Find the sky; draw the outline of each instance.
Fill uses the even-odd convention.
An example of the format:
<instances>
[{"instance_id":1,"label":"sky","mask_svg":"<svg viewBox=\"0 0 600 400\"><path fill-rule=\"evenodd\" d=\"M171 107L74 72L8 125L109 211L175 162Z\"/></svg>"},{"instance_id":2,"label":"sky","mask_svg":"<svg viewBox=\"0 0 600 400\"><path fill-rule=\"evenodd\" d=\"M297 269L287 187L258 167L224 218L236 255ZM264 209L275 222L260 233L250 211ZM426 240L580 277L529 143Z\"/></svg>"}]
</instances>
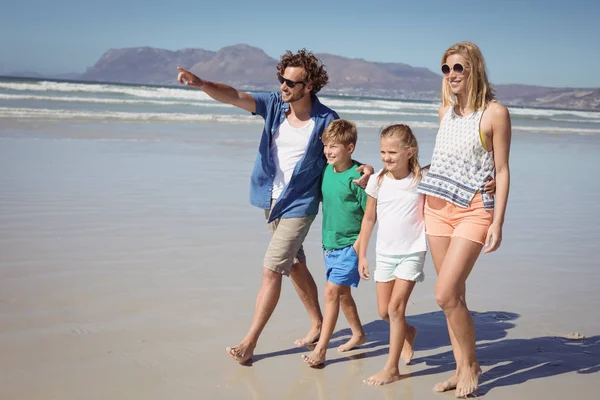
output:
<instances>
[{"instance_id":1,"label":"sky","mask_svg":"<svg viewBox=\"0 0 600 400\"><path fill-rule=\"evenodd\" d=\"M442 53L453 44L466 39L475 43L482 49L492 83L501 84L515 83L560 87L600 87L600 0L504 0L500 1L436 0L403 1L399 0L324 0L280 1L185 0L166 2L147 0L107 0L90 2L85 0L2 0L0 7L0 74L18 71L34 71L47 74L83 72L98 61L104 52L111 48L147 46L171 50L186 48L201 48L215 51L226 46L243 43L258 47L276 59L286 50L297 50L301 48L378 62L399 62L439 71Z\"/></svg>"}]
</instances>

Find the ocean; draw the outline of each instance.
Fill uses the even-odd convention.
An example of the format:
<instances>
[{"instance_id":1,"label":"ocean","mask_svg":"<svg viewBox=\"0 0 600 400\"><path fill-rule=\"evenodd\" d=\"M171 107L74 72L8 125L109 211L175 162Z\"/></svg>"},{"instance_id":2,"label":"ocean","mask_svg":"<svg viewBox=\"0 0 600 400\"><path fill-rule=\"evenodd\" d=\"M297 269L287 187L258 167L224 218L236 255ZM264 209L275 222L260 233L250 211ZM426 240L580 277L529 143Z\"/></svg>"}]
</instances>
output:
<instances>
[{"instance_id":1,"label":"ocean","mask_svg":"<svg viewBox=\"0 0 600 400\"><path fill-rule=\"evenodd\" d=\"M200 90L183 87L169 87L99 83L0 78L0 120L98 122L133 123L166 123L189 124L207 123L226 124L262 124L260 117L255 117L237 108L215 102ZM355 121L359 127L378 128L401 121L415 128L436 128L438 103L430 102L334 96L323 95L321 101L338 112L341 117ZM515 132L531 132L553 134L568 134L589 135L600 134L600 112L513 107L509 107Z\"/></svg>"}]
</instances>

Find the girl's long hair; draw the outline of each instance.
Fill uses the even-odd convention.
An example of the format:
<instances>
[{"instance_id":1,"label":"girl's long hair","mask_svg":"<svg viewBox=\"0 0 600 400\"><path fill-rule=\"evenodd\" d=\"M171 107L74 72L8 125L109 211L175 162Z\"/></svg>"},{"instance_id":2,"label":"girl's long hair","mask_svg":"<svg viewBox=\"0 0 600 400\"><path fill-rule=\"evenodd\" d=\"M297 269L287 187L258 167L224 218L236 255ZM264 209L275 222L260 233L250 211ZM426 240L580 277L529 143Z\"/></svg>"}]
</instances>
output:
<instances>
[{"instance_id":1,"label":"girl's long hair","mask_svg":"<svg viewBox=\"0 0 600 400\"><path fill-rule=\"evenodd\" d=\"M383 129L380 134L380 139L387 138L396 138L400 140L402 145L408 148L414 148L414 153L408 161L409 170L413 173L413 184L417 184L420 182L422 175L421 168L418 159L418 153L419 149L417 140L409 126L402 124L394 124ZM380 186L384 176L388 173L387 169L384 167L378 176L377 181L377 185Z\"/></svg>"}]
</instances>

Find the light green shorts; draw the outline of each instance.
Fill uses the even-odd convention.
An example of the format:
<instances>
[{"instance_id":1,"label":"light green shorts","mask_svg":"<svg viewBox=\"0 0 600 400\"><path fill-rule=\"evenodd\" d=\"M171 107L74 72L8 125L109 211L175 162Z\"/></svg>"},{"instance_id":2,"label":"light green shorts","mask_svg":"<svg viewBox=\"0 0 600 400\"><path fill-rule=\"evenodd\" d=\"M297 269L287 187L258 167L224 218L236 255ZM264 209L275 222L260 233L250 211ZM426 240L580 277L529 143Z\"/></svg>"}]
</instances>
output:
<instances>
[{"instance_id":1,"label":"light green shorts","mask_svg":"<svg viewBox=\"0 0 600 400\"><path fill-rule=\"evenodd\" d=\"M376 254L376 267L374 273L374 280L377 282L388 282L397 278L410 281L421 282L425 279L424 266L426 251L404 255L391 256Z\"/></svg>"}]
</instances>

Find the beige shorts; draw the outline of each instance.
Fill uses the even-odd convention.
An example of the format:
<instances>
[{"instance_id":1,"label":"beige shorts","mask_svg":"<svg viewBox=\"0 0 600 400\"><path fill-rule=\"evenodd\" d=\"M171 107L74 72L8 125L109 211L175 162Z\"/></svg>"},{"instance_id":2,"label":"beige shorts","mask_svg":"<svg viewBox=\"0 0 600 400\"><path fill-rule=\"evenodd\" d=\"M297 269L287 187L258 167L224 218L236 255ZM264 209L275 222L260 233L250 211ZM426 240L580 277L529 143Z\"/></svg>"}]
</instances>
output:
<instances>
[{"instance_id":1,"label":"beige shorts","mask_svg":"<svg viewBox=\"0 0 600 400\"><path fill-rule=\"evenodd\" d=\"M264 258L264 267L281 274L289 276L293 264L300 263L306 264L306 258L302 244L316 215L296 218L279 218L267 224L271 235L271 239ZM270 210L265 210L265 216L268 221Z\"/></svg>"}]
</instances>

